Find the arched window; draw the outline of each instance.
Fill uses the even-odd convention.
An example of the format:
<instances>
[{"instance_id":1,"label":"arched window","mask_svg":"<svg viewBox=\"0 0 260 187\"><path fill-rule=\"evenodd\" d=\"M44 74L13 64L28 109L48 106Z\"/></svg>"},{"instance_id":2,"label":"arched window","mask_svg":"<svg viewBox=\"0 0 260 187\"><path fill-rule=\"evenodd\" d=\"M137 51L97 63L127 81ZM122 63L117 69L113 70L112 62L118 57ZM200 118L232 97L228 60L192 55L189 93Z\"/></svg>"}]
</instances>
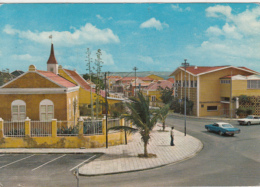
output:
<instances>
[{"instance_id":1,"label":"arched window","mask_svg":"<svg viewBox=\"0 0 260 187\"><path fill-rule=\"evenodd\" d=\"M50 120L54 119L54 105L52 101L47 99L45 99L41 101L40 104L40 121L52 121Z\"/></svg>"},{"instance_id":2,"label":"arched window","mask_svg":"<svg viewBox=\"0 0 260 187\"><path fill-rule=\"evenodd\" d=\"M20 120L25 120L26 116L26 103L24 101L20 100L16 100L12 102L11 107L12 115L12 119L13 121Z\"/></svg>"}]
</instances>

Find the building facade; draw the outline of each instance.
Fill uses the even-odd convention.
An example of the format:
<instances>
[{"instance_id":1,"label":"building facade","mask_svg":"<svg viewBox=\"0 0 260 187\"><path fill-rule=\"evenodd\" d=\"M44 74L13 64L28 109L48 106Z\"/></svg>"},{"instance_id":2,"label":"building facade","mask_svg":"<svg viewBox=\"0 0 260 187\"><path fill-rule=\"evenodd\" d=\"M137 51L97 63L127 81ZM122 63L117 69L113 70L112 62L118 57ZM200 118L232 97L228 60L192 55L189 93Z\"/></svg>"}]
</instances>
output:
<instances>
[{"instance_id":1,"label":"building facade","mask_svg":"<svg viewBox=\"0 0 260 187\"><path fill-rule=\"evenodd\" d=\"M185 88L186 90L186 98L194 102L193 111L193 115L200 116L214 116L227 115L227 111L234 111L235 105L233 101L233 97L240 95L247 93L246 87L241 87L241 85L234 86L230 86L233 81L224 85L223 82L223 77L230 76L238 75L245 76L259 75L259 73L244 67L225 66L205 67L192 66L186 68L186 70L182 67L177 68L174 72L169 75L175 77L175 97L179 98L181 102L184 98ZM234 116L234 112L230 115ZM236 85L235 81L233 84Z\"/></svg>"}]
</instances>

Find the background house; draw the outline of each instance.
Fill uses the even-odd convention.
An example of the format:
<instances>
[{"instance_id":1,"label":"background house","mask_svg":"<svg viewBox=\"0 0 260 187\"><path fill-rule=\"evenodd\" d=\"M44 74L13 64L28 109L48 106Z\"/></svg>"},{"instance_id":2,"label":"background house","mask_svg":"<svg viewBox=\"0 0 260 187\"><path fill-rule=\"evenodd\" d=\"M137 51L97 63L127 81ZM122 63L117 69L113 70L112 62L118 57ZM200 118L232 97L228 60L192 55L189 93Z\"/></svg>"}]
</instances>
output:
<instances>
[{"instance_id":1,"label":"background house","mask_svg":"<svg viewBox=\"0 0 260 187\"><path fill-rule=\"evenodd\" d=\"M228 110L234 112L234 105L233 103L232 97L236 96L230 93L236 93L236 95L248 93L247 86L244 86L249 83L244 81L244 85L230 86L233 84L237 84L233 80L228 82L223 83L223 77L228 76L234 77L232 75L250 76L255 74L259 75L259 73L244 67L225 66L201 67L195 66L191 66L186 68L186 74L184 67L179 67L173 72L169 75L175 77L175 96L180 99L184 99L184 95L185 83L186 85L186 96L189 100L194 101L193 114L197 116L215 116L226 115ZM260 94L259 90L255 94L259 95ZM185 75L186 77L186 84L185 81ZM226 90L232 90L229 92Z\"/></svg>"}]
</instances>

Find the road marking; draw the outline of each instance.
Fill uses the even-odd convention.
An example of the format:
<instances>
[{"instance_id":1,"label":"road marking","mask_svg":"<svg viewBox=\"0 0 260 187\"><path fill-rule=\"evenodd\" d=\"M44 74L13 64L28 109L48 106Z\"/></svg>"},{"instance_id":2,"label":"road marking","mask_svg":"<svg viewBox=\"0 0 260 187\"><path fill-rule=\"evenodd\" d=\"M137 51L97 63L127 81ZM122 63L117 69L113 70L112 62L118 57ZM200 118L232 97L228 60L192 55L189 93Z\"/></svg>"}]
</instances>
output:
<instances>
[{"instance_id":1,"label":"road marking","mask_svg":"<svg viewBox=\"0 0 260 187\"><path fill-rule=\"evenodd\" d=\"M22 159L20 159L16 161L10 163L0 167L0 169L10 165L18 162L26 159L31 157L35 155L34 153L33 155L31 155Z\"/></svg>"},{"instance_id":2,"label":"road marking","mask_svg":"<svg viewBox=\"0 0 260 187\"><path fill-rule=\"evenodd\" d=\"M75 169L84 163L88 161L97 155L93 155L93 156L82 162L76 166L69 170L71 171Z\"/></svg>"},{"instance_id":3,"label":"road marking","mask_svg":"<svg viewBox=\"0 0 260 187\"><path fill-rule=\"evenodd\" d=\"M56 158L41 165L31 170L32 171L33 171L40 168L41 167L48 164L49 163L54 161L62 157L66 156L66 154L65 154L61 156Z\"/></svg>"}]
</instances>

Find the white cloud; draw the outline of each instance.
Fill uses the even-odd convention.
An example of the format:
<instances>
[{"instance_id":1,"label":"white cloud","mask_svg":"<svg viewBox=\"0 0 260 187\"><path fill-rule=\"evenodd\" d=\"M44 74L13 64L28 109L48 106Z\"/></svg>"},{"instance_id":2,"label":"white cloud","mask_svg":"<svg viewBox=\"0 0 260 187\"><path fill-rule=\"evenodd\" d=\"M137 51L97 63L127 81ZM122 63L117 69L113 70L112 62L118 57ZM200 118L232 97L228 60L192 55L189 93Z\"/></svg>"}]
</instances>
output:
<instances>
[{"instance_id":1,"label":"white cloud","mask_svg":"<svg viewBox=\"0 0 260 187\"><path fill-rule=\"evenodd\" d=\"M227 17L230 17L231 13L231 9L232 11L231 7L227 6L219 5L215 5L217 6L207 8L206 11L206 16L209 17L220 17L221 14Z\"/></svg>"},{"instance_id":2,"label":"white cloud","mask_svg":"<svg viewBox=\"0 0 260 187\"><path fill-rule=\"evenodd\" d=\"M171 8L175 11L181 12L186 11L191 11L191 8L189 7L187 7L183 10L180 6L179 8L179 4L175 4L177 5L171 5Z\"/></svg>"},{"instance_id":3,"label":"white cloud","mask_svg":"<svg viewBox=\"0 0 260 187\"><path fill-rule=\"evenodd\" d=\"M96 15L97 18L103 20L103 17L99 15Z\"/></svg>"},{"instance_id":4,"label":"white cloud","mask_svg":"<svg viewBox=\"0 0 260 187\"><path fill-rule=\"evenodd\" d=\"M149 64L153 64L154 62L154 60L149 56L138 56L138 60L145 63Z\"/></svg>"},{"instance_id":5,"label":"white cloud","mask_svg":"<svg viewBox=\"0 0 260 187\"><path fill-rule=\"evenodd\" d=\"M34 62L38 61L42 59L41 57L32 56L29 54L23 54L19 55L15 54L10 57L14 60L21 61L25 61Z\"/></svg>"},{"instance_id":6,"label":"white cloud","mask_svg":"<svg viewBox=\"0 0 260 187\"><path fill-rule=\"evenodd\" d=\"M218 5L213 7L209 7L206 11L207 17L214 17L217 19L225 19L225 23L223 25L215 26L211 26L204 32L208 35L208 39L204 40L199 47L191 46L187 47L186 53L191 57L186 57L203 64L200 65L209 65L213 64L218 65L228 64L236 66L245 66L252 69L257 68L252 64L258 64L260 59L260 55L259 51L260 47L260 32L259 34L260 26L260 7L249 9L239 13L233 14L231 8L227 6L222 6Z\"/></svg>"},{"instance_id":7,"label":"white cloud","mask_svg":"<svg viewBox=\"0 0 260 187\"><path fill-rule=\"evenodd\" d=\"M65 31L53 31L33 32L29 30L25 31L21 31L13 28L12 26L8 25L6 25L3 31L7 34L12 35L18 35L20 39L21 38L27 39L35 42L49 44L49 36L52 35L53 37L53 42L61 46L80 45L87 43L98 44L119 43L120 41L118 36L114 34L112 30L108 28L102 30L97 28L88 22L86 25L81 27L82 28L76 29L75 30L75 27L73 32Z\"/></svg>"},{"instance_id":8,"label":"white cloud","mask_svg":"<svg viewBox=\"0 0 260 187\"><path fill-rule=\"evenodd\" d=\"M103 22L105 22L107 20L112 20L114 18L111 17L107 18L103 18L101 15L97 15L95 16Z\"/></svg>"},{"instance_id":9,"label":"white cloud","mask_svg":"<svg viewBox=\"0 0 260 187\"><path fill-rule=\"evenodd\" d=\"M165 23L161 23L160 21L155 19L156 18L152 18L144 22L140 25L140 28L156 28L156 30L163 30L164 27L169 27L169 25Z\"/></svg>"},{"instance_id":10,"label":"white cloud","mask_svg":"<svg viewBox=\"0 0 260 187\"><path fill-rule=\"evenodd\" d=\"M104 63L104 65L114 65L114 63L113 56L105 51L102 51L102 57L101 55L102 60Z\"/></svg>"}]
</instances>

